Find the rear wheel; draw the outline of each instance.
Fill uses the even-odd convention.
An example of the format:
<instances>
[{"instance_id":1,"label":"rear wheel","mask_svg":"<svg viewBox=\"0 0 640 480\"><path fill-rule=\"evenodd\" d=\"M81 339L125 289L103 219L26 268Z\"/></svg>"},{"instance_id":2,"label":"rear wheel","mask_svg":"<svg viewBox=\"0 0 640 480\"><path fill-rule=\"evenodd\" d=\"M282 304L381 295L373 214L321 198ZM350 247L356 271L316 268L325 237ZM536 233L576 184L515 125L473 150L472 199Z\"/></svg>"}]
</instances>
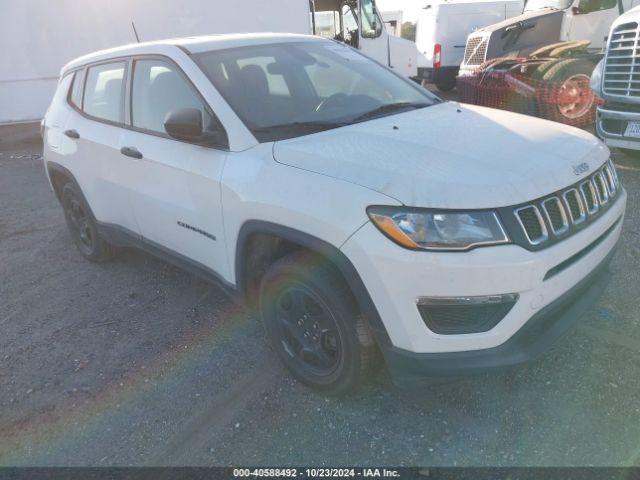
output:
<instances>
[{"instance_id":1,"label":"rear wheel","mask_svg":"<svg viewBox=\"0 0 640 480\"><path fill-rule=\"evenodd\" d=\"M595 96L591 90L589 84L591 75L595 66L589 59L565 59L545 64L538 68L537 75L547 92L544 98L539 102L539 112L543 118L580 127L586 126L594 121L596 106Z\"/></svg>"},{"instance_id":2,"label":"rear wheel","mask_svg":"<svg viewBox=\"0 0 640 480\"><path fill-rule=\"evenodd\" d=\"M295 377L307 385L329 394L342 394L354 389L368 378L376 364L377 348L371 331L357 309L348 287L333 268L325 264L317 257L304 253L293 253L276 262L268 271L262 281L260 296L260 310L268 338L279 357Z\"/></svg>"},{"instance_id":3,"label":"rear wheel","mask_svg":"<svg viewBox=\"0 0 640 480\"><path fill-rule=\"evenodd\" d=\"M78 249L84 257L93 262L103 262L112 258L115 253L115 248L102 239L98 232L97 226L90 213L89 208L82 196L73 183L69 182L62 188L61 200L67 225L74 241Z\"/></svg>"}]
</instances>

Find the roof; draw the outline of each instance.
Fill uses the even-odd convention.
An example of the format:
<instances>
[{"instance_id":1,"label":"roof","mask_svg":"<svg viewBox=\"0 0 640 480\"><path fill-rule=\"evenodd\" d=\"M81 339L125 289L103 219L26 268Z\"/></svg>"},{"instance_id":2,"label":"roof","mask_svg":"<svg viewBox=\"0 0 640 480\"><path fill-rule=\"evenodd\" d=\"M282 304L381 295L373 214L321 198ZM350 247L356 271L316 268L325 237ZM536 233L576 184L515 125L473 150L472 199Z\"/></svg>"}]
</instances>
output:
<instances>
[{"instance_id":1,"label":"roof","mask_svg":"<svg viewBox=\"0 0 640 480\"><path fill-rule=\"evenodd\" d=\"M91 53L77 58L67 63L61 70L61 74L86 64L119 57L146 54L171 54L177 48L193 53L269 43L283 43L295 41L322 41L323 39L315 36L298 34L266 33L240 33L236 34L226 34L176 38L147 42L128 44Z\"/></svg>"}]
</instances>

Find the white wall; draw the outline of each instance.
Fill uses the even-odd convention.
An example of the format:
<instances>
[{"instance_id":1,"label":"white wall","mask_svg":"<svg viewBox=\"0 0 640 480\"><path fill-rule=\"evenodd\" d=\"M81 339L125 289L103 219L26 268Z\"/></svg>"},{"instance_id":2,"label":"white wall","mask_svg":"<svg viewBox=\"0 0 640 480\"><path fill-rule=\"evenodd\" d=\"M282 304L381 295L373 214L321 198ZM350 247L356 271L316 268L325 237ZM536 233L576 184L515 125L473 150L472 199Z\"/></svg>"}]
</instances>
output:
<instances>
[{"instance_id":1,"label":"white wall","mask_svg":"<svg viewBox=\"0 0 640 480\"><path fill-rule=\"evenodd\" d=\"M0 123L37 120L43 116L55 89L60 68L71 59L90 52L136 41L130 22L135 23L141 41L201 34L268 31L277 32L310 33L308 0L0 0L0 49Z\"/></svg>"}]
</instances>

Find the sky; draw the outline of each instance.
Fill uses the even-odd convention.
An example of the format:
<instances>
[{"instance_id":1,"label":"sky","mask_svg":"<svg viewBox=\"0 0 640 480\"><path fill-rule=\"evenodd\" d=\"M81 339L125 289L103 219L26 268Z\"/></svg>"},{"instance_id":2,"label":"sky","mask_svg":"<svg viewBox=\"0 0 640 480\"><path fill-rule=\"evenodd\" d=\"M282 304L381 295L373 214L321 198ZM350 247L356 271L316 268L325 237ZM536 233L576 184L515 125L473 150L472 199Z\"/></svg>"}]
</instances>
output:
<instances>
[{"instance_id":1,"label":"sky","mask_svg":"<svg viewBox=\"0 0 640 480\"><path fill-rule=\"evenodd\" d=\"M418 11L430 2L429 0L376 0L376 4L380 11L384 11L403 10L403 20L415 22L417 19Z\"/></svg>"}]
</instances>

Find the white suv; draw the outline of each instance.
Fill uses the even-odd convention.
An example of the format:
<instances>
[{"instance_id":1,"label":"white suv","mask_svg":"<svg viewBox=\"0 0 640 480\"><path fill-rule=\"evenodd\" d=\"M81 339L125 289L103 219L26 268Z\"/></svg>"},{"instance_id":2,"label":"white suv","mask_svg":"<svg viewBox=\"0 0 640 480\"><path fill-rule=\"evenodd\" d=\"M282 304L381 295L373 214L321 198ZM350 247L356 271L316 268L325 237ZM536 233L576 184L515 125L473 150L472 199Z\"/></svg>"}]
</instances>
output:
<instances>
[{"instance_id":1,"label":"white suv","mask_svg":"<svg viewBox=\"0 0 640 480\"><path fill-rule=\"evenodd\" d=\"M64 66L54 100L43 122L46 170L78 249L91 261L109 259L117 245L139 247L210 279L257 307L274 350L298 379L327 392L343 392L354 387L372 371L380 352L395 381L405 383L432 376L465 374L516 364L539 356L594 302L606 283L606 266L620 235L626 200L605 146L588 133L562 125L501 111L446 102L345 45L311 36L263 34L189 38L127 46L84 56Z\"/></svg>"}]
</instances>

